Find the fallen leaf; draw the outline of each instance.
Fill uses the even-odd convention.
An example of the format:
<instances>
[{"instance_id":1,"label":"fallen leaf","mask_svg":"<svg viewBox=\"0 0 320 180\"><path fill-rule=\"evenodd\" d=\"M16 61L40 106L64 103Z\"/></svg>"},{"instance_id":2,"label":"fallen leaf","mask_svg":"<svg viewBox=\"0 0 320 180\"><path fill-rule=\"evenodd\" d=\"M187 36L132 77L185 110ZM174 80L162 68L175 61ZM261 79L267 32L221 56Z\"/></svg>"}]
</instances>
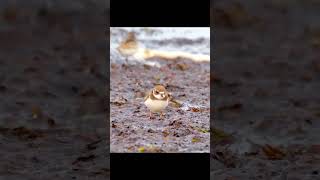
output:
<instances>
[{"instance_id":1,"label":"fallen leaf","mask_svg":"<svg viewBox=\"0 0 320 180\"><path fill-rule=\"evenodd\" d=\"M199 109L201 108L191 107L191 111L194 112L200 112L201 110Z\"/></svg>"},{"instance_id":2,"label":"fallen leaf","mask_svg":"<svg viewBox=\"0 0 320 180\"><path fill-rule=\"evenodd\" d=\"M200 142L200 139L195 137L193 137L192 140L193 143Z\"/></svg>"},{"instance_id":3,"label":"fallen leaf","mask_svg":"<svg viewBox=\"0 0 320 180\"><path fill-rule=\"evenodd\" d=\"M212 128L212 130L213 136L222 138L226 137L230 137L230 135L226 133L222 130L216 129L217 128Z\"/></svg>"},{"instance_id":4,"label":"fallen leaf","mask_svg":"<svg viewBox=\"0 0 320 180\"><path fill-rule=\"evenodd\" d=\"M163 136L166 137L170 134L167 130L166 130L162 132Z\"/></svg>"},{"instance_id":5,"label":"fallen leaf","mask_svg":"<svg viewBox=\"0 0 320 180\"><path fill-rule=\"evenodd\" d=\"M234 140L232 135L230 134L228 134L222 130L216 129L217 128L213 128L211 129L212 135L212 142L215 144L222 144L220 145L227 144L232 144Z\"/></svg>"},{"instance_id":6,"label":"fallen leaf","mask_svg":"<svg viewBox=\"0 0 320 180\"><path fill-rule=\"evenodd\" d=\"M145 152L145 148L143 147L139 147L138 150L138 152L143 153L141 152Z\"/></svg>"},{"instance_id":7,"label":"fallen leaf","mask_svg":"<svg viewBox=\"0 0 320 180\"><path fill-rule=\"evenodd\" d=\"M134 150L134 146L131 146L126 149L131 152Z\"/></svg>"},{"instance_id":8,"label":"fallen leaf","mask_svg":"<svg viewBox=\"0 0 320 180\"><path fill-rule=\"evenodd\" d=\"M184 71L190 68L189 67L187 64L183 63L178 63L176 66L178 70Z\"/></svg>"},{"instance_id":9,"label":"fallen leaf","mask_svg":"<svg viewBox=\"0 0 320 180\"><path fill-rule=\"evenodd\" d=\"M280 150L280 149L276 147L272 147L271 145L266 144L266 145L262 147L262 149L265 155L271 160L280 160L284 158L286 154Z\"/></svg>"},{"instance_id":10,"label":"fallen leaf","mask_svg":"<svg viewBox=\"0 0 320 180\"><path fill-rule=\"evenodd\" d=\"M211 131L208 129L206 129L195 127L196 130L202 133L209 133Z\"/></svg>"}]
</instances>

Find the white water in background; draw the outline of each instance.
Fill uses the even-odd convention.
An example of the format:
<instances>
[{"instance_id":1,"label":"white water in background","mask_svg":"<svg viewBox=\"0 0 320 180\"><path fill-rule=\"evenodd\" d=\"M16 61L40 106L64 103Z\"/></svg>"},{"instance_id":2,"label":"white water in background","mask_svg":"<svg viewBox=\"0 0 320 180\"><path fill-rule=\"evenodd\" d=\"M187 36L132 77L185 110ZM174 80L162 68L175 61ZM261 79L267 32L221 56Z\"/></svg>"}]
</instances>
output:
<instances>
[{"instance_id":1,"label":"white water in background","mask_svg":"<svg viewBox=\"0 0 320 180\"><path fill-rule=\"evenodd\" d=\"M123 27L119 28L115 27L110 27L110 53L111 61L117 61L124 58L117 52L116 48L123 39L126 38L128 32L132 31L135 32L137 39L139 43L139 46L151 49L169 51L182 51L195 54L199 54L210 55L210 28L208 27L186 28L182 27L172 28L165 28L143 27L135 28Z\"/></svg>"}]
</instances>

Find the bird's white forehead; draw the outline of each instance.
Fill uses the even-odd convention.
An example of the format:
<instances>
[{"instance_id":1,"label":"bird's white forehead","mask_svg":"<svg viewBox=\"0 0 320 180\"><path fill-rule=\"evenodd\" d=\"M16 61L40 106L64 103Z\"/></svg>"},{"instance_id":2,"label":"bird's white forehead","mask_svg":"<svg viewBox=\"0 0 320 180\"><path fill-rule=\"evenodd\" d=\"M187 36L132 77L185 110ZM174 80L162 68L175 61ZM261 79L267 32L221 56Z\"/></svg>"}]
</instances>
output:
<instances>
[{"instance_id":1,"label":"bird's white forehead","mask_svg":"<svg viewBox=\"0 0 320 180\"><path fill-rule=\"evenodd\" d=\"M158 91L156 92L163 94L166 92L162 91L161 91L154 89L153 93L154 92Z\"/></svg>"}]
</instances>

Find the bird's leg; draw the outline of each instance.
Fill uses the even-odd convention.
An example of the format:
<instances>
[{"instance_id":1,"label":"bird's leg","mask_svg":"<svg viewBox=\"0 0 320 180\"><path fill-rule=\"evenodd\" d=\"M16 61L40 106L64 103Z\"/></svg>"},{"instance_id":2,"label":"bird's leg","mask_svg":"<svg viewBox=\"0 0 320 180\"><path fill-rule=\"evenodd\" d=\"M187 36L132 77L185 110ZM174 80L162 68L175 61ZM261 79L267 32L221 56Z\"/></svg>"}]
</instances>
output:
<instances>
[{"instance_id":1,"label":"bird's leg","mask_svg":"<svg viewBox=\"0 0 320 180\"><path fill-rule=\"evenodd\" d=\"M160 114L160 119L163 119L163 115L164 116L162 111Z\"/></svg>"},{"instance_id":2,"label":"bird's leg","mask_svg":"<svg viewBox=\"0 0 320 180\"><path fill-rule=\"evenodd\" d=\"M154 119L153 113L150 111L149 116L150 119Z\"/></svg>"}]
</instances>

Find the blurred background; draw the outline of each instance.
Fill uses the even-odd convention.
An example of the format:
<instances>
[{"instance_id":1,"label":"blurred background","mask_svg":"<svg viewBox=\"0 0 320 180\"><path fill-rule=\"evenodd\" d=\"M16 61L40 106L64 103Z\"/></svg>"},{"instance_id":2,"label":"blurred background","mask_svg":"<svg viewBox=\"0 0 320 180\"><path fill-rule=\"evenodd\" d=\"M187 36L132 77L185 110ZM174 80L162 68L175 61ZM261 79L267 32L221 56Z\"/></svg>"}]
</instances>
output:
<instances>
[{"instance_id":1,"label":"blurred background","mask_svg":"<svg viewBox=\"0 0 320 180\"><path fill-rule=\"evenodd\" d=\"M41 1L33 0L29 1L17 0L1 0L0 5L0 141L1 146L0 155L2 159L0 166L0 179L105 179L109 177L109 167L106 128L106 104L105 97L108 66L106 60L108 49L108 36L107 29L109 22L109 2L104 0L79 1L45 0Z\"/></svg>"},{"instance_id":2,"label":"blurred background","mask_svg":"<svg viewBox=\"0 0 320 180\"><path fill-rule=\"evenodd\" d=\"M210 28L185 28L181 27L175 28L143 27L139 28L125 27L121 28L111 27L110 34L110 57L112 63L120 62L124 59L119 53L116 49L123 40L126 39L128 32L135 32L136 37L139 42L139 46L146 48L153 49L168 51L181 51L196 54L203 54L210 55Z\"/></svg>"},{"instance_id":3,"label":"blurred background","mask_svg":"<svg viewBox=\"0 0 320 180\"><path fill-rule=\"evenodd\" d=\"M304 1L299 0L291 1L284 0L278 1L240 1L236 0L211 2L211 23L214 39L210 44L214 44L214 70L211 77L214 86L213 91L215 115L211 120L211 127L213 131L211 147L211 179L319 179L320 152L319 145L320 141L319 100L320 81L319 76L319 40L320 24L318 20L320 3L312 0Z\"/></svg>"}]
</instances>

